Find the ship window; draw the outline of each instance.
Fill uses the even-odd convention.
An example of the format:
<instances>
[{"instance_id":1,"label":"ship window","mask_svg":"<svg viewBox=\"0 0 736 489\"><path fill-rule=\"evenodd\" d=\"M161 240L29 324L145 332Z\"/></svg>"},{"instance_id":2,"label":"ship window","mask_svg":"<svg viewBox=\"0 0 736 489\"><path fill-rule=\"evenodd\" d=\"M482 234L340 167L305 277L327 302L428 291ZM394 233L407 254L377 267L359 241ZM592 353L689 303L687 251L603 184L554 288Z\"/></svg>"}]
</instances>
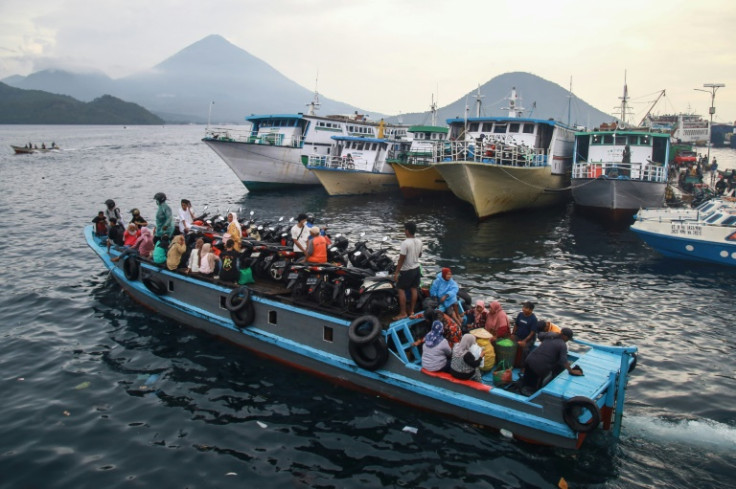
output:
<instances>
[{"instance_id":1,"label":"ship window","mask_svg":"<svg viewBox=\"0 0 736 489\"><path fill-rule=\"evenodd\" d=\"M615 145L625 145L627 144L627 140L626 136L618 136L618 134L615 138Z\"/></svg>"},{"instance_id":2,"label":"ship window","mask_svg":"<svg viewBox=\"0 0 736 489\"><path fill-rule=\"evenodd\" d=\"M601 136L596 134L592 136L592 144L600 144L601 142Z\"/></svg>"},{"instance_id":3,"label":"ship window","mask_svg":"<svg viewBox=\"0 0 736 489\"><path fill-rule=\"evenodd\" d=\"M226 306L226 296L220 296L220 308L223 309L227 309Z\"/></svg>"},{"instance_id":4,"label":"ship window","mask_svg":"<svg viewBox=\"0 0 736 489\"><path fill-rule=\"evenodd\" d=\"M706 220L705 222L710 223L712 223L716 221L722 217L722 214L720 213L715 213L715 214L707 219Z\"/></svg>"},{"instance_id":5,"label":"ship window","mask_svg":"<svg viewBox=\"0 0 736 489\"><path fill-rule=\"evenodd\" d=\"M277 311L273 310L269 310L268 315L268 323L271 324L276 325L278 322L277 315Z\"/></svg>"},{"instance_id":6,"label":"ship window","mask_svg":"<svg viewBox=\"0 0 736 489\"><path fill-rule=\"evenodd\" d=\"M490 122L486 122L488 123L483 123L482 128L482 132L491 132L492 130L492 123Z\"/></svg>"},{"instance_id":7,"label":"ship window","mask_svg":"<svg viewBox=\"0 0 736 489\"><path fill-rule=\"evenodd\" d=\"M472 132L477 132L479 128L479 124L477 123L471 123L469 126L469 131Z\"/></svg>"},{"instance_id":8,"label":"ship window","mask_svg":"<svg viewBox=\"0 0 736 489\"><path fill-rule=\"evenodd\" d=\"M736 224L736 216L730 216L721 223L721 225L726 226L730 226L734 225L735 222Z\"/></svg>"},{"instance_id":9,"label":"ship window","mask_svg":"<svg viewBox=\"0 0 736 489\"><path fill-rule=\"evenodd\" d=\"M519 129L520 125L519 123L511 123L509 126L509 133L519 133Z\"/></svg>"},{"instance_id":10,"label":"ship window","mask_svg":"<svg viewBox=\"0 0 736 489\"><path fill-rule=\"evenodd\" d=\"M609 134L605 134L604 136L603 134L603 144L613 144L613 135Z\"/></svg>"},{"instance_id":11,"label":"ship window","mask_svg":"<svg viewBox=\"0 0 736 489\"><path fill-rule=\"evenodd\" d=\"M171 280L169 280L168 283L168 290L169 292L173 292L174 290L174 282Z\"/></svg>"},{"instance_id":12,"label":"ship window","mask_svg":"<svg viewBox=\"0 0 736 489\"><path fill-rule=\"evenodd\" d=\"M504 124L496 124L494 127L494 128L493 132L499 134L505 134L506 132L506 125Z\"/></svg>"},{"instance_id":13,"label":"ship window","mask_svg":"<svg viewBox=\"0 0 736 489\"><path fill-rule=\"evenodd\" d=\"M332 343L333 341L333 327L323 326L323 339L324 341Z\"/></svg>"},{"instance_id":14,"label":"ship window","mask_svg":"<svg viewBox=\"0 0 736 489\"><path fill-rule=\"evenodd\" d=\"M534 125L532 124L524 124L523 129L523 133L529 134L533 134L534 132Z\"/></svg>"}]
</instances>

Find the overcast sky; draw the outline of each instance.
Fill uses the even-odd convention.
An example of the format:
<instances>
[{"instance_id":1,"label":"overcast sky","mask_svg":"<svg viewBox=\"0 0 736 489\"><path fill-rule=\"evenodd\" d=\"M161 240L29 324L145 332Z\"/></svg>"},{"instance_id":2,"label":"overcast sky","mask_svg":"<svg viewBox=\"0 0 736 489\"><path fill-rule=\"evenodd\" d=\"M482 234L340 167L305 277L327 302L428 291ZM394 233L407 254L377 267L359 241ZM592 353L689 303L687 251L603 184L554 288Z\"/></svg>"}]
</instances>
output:
<instances>
[{"instance_id":1,"label":"overcast sky","mask_svg":"<svg viewBox=\"0 0 736 489\"><path fill-rule=\"evenodd\" d=\"M150 68L187 46L211 34L218 34L274 67L283 74L312 91L316 77L321 95L376 112L393 114L428 110L433 93L442 107L498 75L515 70L533 73L567 88L571 82L576 95L609 114L619 104L625 70L636 116L641 117L663 88L668 92L654 113L694 111L707 117L711 95L693 90L707 83L725 83L716 96L716 122L736 121L736 0L619 0L608 2L585 0L504 1L492 0L211 0L0 0L0 79L15 74L25 75L43 69L99 70L115 78Z\"/></svg>"}]
</instances>

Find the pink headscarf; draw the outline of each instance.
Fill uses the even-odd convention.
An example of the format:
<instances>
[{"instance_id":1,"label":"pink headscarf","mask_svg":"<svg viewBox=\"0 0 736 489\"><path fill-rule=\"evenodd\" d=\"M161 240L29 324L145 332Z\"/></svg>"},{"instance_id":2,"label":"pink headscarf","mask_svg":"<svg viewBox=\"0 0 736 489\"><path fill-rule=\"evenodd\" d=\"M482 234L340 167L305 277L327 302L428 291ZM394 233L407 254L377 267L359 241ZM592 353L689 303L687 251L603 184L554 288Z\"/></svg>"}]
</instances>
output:
<instances>
[{"instance_id":1,"label":"pink headscarf","mask_svg":"<svg viewBox=\"0 0 736 489\"><path fill-rule=\"evenodd\" d=\"M497 338L508 336L510 332L508 317L498 301L494 301L490 303L485 328L489 332Z\"/></svg>"}]
</instances>

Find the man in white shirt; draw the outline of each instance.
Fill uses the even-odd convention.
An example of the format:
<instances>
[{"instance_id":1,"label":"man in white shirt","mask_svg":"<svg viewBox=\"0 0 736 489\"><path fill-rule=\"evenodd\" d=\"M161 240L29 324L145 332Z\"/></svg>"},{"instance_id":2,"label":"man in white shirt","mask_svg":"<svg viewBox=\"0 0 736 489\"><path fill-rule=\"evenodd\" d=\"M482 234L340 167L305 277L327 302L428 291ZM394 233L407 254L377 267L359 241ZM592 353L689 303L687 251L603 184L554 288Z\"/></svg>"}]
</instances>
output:
<instances>
[{"instance_id":1,"label":"man in white shirt","mask_svg":"<svg viewBox=\"0 0 736 489\"><path fill-rule=\"evenodd\" d=\"M304 213L300 213L297 218L297 222L291 229L291 236L294 244L293 247L293 251L306 255L307 247L307 243L309 236L309 230L306 225L305 226L308 216Z\"/></svg>"},{"instance_id":2,"label":"man in white shirt","mask_svg":"<svg viewBox=\"0 0 736 489\"><path fill-rule=\"evenodd\" d=\"M416 229L416 225L413 221L409 221L404 224L404 230L406 238L402 243L400 249L400 254L394 277L398 291L399 307L399 314L392 319L395 321L405 318L414 312L416 305L421 275L418 261L421 256L422 250L422 241L415 237ZM410 290L411 297L410 308L407 310L406 289Z\"/></svg>"},{"instance_id":3,"label":"man in white shirt","mask_svg":"<svg viewBox=\"0 0 736 489\"><path fill-rule=\"evenodd\" d=\"M178 212L179 222L179 229L182 235L186 235L190 228L194 220L195 215L191 205L190 201L186 199L181 199L181 206Z\"/></svg>"}]
</instances>

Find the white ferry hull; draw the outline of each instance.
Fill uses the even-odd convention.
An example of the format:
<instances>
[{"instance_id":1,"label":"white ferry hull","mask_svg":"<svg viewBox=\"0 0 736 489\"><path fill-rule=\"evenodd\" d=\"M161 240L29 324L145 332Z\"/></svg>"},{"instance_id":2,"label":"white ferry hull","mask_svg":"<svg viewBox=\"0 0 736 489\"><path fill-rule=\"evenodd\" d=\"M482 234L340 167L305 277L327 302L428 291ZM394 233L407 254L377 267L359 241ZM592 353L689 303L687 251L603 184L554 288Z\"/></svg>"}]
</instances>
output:
<instances>
[{"instance_id":1,"label":"white ferry hull","mask_svg":"<svg viewBox=\"0 0 736 489\"><path fill-rule=\"evenodd\" d=\"M628 212L632 214L637 210L643 207L661 207L664 203L664 198L666 183L662 182L597 178L579 178L572 180L572 195L576 206L606 210L614 212Z\"/></svg>"},{"instance_id":2,"label":"white ferry hull","mask_svg":"<svg viewBox=\"0 0 736 489\"><path fill-rule=\"evenodd\" d=\"M344 195L375 194L396 191L399 189L395 173L382 173L357 170L335 169L324 168L318 169L313 168L312 171L329 195Z\"/></svg>"},{"instance_id":3,"label":"white ferry hull","mask_svg":"<svg viewBox=\"0 0 736 489\"><path fill-rule=\"evenodd\" d=\"M318 185L320 182L312 172L308 170L302 162L302 149L298 148L209 139L204 139L205 143L228 165L249 191L280 188L297 185Z\"/></svg>"},{"instance_id":4,"label":"white ferry hull","mask_svg":"<svg viewBox=\"0 0 736 489\"><path fill-rule=\"evenodd\" d=\"M435 166L454 194L459 198L472 204L478 217L482 219L498 214L525 209L544 207L564 202L570 198L570 192L566 189L570 179L564 175L552 175L550 166L532 167L523 167L478 163L467 161L463 162L441 163Z\"/></svg>"}]
</instances>

